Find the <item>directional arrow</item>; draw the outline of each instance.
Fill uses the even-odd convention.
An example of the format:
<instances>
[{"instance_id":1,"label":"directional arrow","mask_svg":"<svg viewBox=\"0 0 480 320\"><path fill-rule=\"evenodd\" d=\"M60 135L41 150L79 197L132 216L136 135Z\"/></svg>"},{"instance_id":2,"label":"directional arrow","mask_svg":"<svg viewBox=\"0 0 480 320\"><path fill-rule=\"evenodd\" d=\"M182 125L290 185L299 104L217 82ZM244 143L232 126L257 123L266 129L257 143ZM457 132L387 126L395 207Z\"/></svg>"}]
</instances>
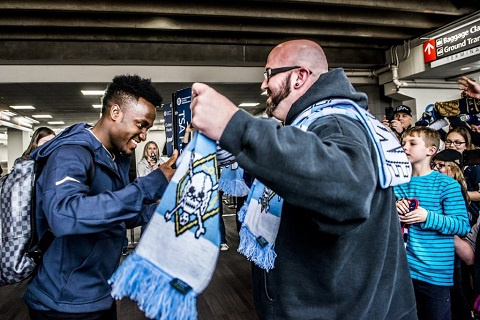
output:
<instances>
[{"instance_id":1,"label":"directional arrow","mask_svg":"<svg viewBox=\"0 0 480 320\"><path fill-rule=\"evenodd\" d=\"M427 55L430 55L431 54L431 50L434 50L435 49L433 45L430 43L428 43L425 48L424 51L425 53L426 51Z\"/></svg>"},{"instance_id":2,"label":"directional arrow","mask_svg":"<svg viewBox=\"0 0 480 320\"><path fill-rule=\"evenodd\" d=\"M427 63L433 61L437 59L437 55L435 43L435 39L431 39L426 42L423 43L424 55L424 62Z\"/></svg>"}]
</instances>

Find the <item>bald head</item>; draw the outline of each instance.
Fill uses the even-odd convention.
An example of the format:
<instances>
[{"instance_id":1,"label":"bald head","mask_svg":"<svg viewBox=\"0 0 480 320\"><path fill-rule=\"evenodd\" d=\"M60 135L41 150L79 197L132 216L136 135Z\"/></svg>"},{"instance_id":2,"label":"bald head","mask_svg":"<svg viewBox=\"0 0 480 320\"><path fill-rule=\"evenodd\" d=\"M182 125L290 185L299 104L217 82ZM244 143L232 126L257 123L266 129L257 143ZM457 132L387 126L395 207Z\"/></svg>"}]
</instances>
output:
<instances>
[{"instance_id":1,"label":"bald head","mask_svg":"<svg viewBox=\"0 0 480 320\"><path fill-rule=\"evenodd\" d=\"M283 65L288 66L292 65L304 66L313 72L313 74L319 75L328 71L328 63L324 52L320 45L312 41L311 40L300 40L293 40L282 43L275 47L271 52L268 59L271 59L278 62Z\"/></svg>"},{"instance_id":2,"label":"bald head","mask_svg":"<svg viewBox=\"0 0 480 320\"><path fill-rule=\"evenodd\" d=\"M261 89L267 92L268 96L266 114L272 116L281 121L284 121L293 103L301 97L314 85L321 75L328 72L328 64L322 48L315 42L308 40L292 40L280 44L273 49L269 54L265 68L265 78L261 85Z\"/></svg>"}]
</instances>

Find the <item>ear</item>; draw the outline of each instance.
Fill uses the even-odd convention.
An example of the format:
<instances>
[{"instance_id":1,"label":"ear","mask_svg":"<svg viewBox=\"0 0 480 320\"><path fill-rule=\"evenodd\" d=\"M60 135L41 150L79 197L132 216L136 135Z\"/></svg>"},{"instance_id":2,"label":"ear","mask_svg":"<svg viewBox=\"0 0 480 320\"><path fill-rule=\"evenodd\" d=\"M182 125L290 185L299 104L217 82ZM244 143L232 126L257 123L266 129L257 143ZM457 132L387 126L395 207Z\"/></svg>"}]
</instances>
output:
<instances>
[{"instance_id":1,"label":"ear","mask_svg":"<svg viewBox=\"0 0 480 320\"><path fill-rule=\"evenodd\" d=\"M428 154L428 156L432 156L433 157L437 152L438 148L436 146L432 146L428 148L427 156Z\"/></svg>"},{"instance_id":2,"label":"ear","mask_svg":"<svg viewBox=\"0 0 480 320\"><path fill-rule=\"evenodd\" d=\"M113 121L117 121L121 117L122 111L119 105L117 104L113 104L110 108L109 112L110 116Z\"/></svg>"},{"instance_id":3,"label":"ear","mask_svg":"<svg viewBox=\"0 0 480 320\"><path fill-rule=\"evenodd\" d=\"M296 78L294 78L294 88L297 89L303 86L310 75L310 71L307 69L303 67L302 67L294 74L296 74Z\"/></svg>"}]
</instances>

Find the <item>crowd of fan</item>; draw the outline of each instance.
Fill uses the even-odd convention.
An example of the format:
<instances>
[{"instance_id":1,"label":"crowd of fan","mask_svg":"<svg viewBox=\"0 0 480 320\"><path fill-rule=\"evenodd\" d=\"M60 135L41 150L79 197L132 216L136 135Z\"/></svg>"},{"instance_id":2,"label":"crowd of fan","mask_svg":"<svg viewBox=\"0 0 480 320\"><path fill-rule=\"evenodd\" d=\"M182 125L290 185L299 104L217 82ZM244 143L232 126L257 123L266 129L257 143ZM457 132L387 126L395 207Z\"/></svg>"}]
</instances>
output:
<instances>
[{"instance_id":1,"label":"crowd of fan","mask_svg":"<svg viewBox=\"0 0 480 320\"><path fill-rule=\"evenodd\" d=\"M413 167L412 181L394 188L397 204L397 210L404 235L405 245L416 296L419 318L444 319L443 315L451 313L451 319L477 319L480 308L480 250L476 250L479 224L480 200L480 155L480 134L480 114L463 114L442 117L431 105L417 122L413 125L412 112L409 106L401 105L392 110L387 110L383 122L399 139ZM458 81L462 86L462 96L471 99L480 99L480 85L464 77ZM453 179L439 178L440 173ZM434 302L435 298L441 302Z\"/></svg>"}]
</instances>

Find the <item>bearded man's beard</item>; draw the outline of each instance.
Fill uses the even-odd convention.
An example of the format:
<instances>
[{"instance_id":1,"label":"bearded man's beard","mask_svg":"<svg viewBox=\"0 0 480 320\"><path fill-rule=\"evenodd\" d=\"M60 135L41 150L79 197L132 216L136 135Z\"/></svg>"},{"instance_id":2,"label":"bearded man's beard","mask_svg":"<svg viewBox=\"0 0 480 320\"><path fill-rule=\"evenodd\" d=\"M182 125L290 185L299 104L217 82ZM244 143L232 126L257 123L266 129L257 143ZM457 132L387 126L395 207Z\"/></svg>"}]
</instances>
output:
<instances>
[{"instance_id":1,"label":"bearded man's beard","mask_svg":"<svg viewBox=\"0 0 480 320\"><path fill-rule=\"evenodd\" d=\"M270 98L269 102L267 99L267 103L266 114L270 117L272 117L274 112L281 101L283 101L291 92L290 86L289 85L292 73L290 73L282 84L280 88L276 94L273 94L271 90L267 88L267 93Z\"/></svg>"}]
</instances>

